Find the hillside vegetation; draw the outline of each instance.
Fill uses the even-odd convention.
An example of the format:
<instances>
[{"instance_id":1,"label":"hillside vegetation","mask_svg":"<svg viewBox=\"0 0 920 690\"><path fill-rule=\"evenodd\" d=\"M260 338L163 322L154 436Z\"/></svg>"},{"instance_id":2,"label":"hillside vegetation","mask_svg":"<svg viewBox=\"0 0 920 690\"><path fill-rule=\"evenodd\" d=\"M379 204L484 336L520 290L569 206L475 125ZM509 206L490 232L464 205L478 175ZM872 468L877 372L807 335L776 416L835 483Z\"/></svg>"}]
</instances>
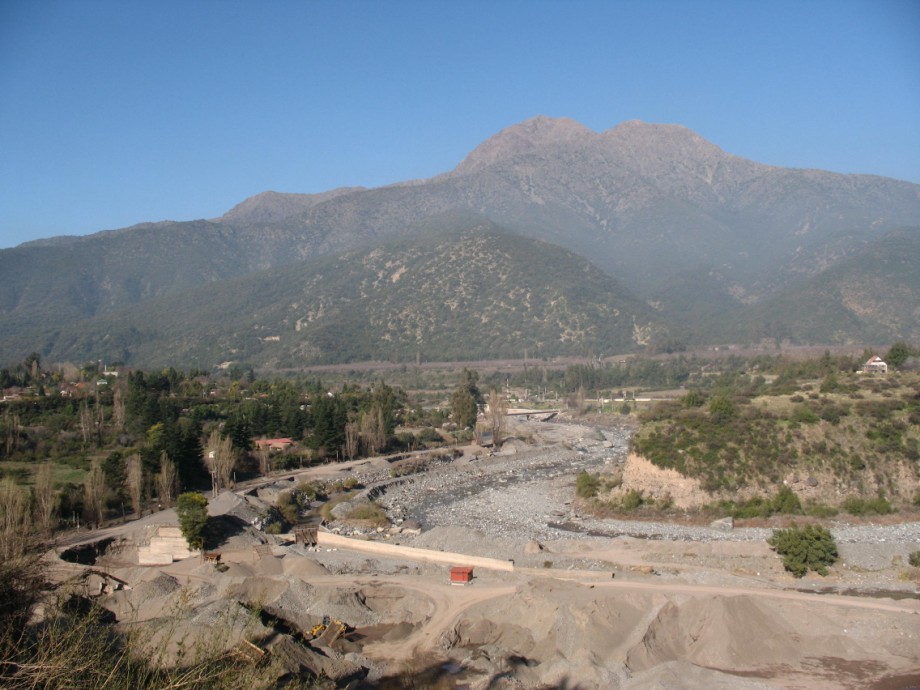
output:
<instances>
[{"instance_id":1,"label":"hillside vegetation","mask_svg":"<svg viewBox=\"0 0 920 690\"><path fill-rule=\"evenodd\" d=\"M201 288L181 297L165 297L112 315L53 330L41 348L46 359L82 361L95 358L157 366L199 366L234 360L271 368L299 367L308 364L372 360L399 361L522 357L526 351L533 357L564 354L581 356L634 349L661 331L655 312L629 294L619 283L579 256L542 242L504 233L490 224L482 223L466 230L397 241L288 268L264 272L226 284Z\"/></svg>"},{"instance_id":2,"label":"hillside vegetation","mask_svg":"<svg viewBox=\"0 0 920 690\"><path fill-rule=\"evenodd\" d=\"M860 342L891 342L899 339L920 340L920 323L917 319L917 306L920 301L920 233L914 228L897 230L868 245L799 286L755 305L740 319L723 331L725 340L757 341L762 338L786 339L790 341L832 343L853 340ZM709 320L711 327L718 327L715 321Z\"/></svg>"},{"instance_id":3,"label":"hillside vegetation","mask_svg":"<svg viewBox=\"0 0 920 690\"><path fill-rule=\"evenodd\" d=\"M711 390L692 389L678 401L660 404L644 416L641 430L633 439L633 450L661 468L673 469L688 477L698 478L714 498L737 500L774 495L782 487L789 487L806 502L840 508L852 513L881 512L917 500L920 475L920 375L916 372L895 373L884 376L840 371L827 357L822 378L802 377L789 372L768 383L764 376L740 376L718 382Z\"/></svg>"}]
</instances>

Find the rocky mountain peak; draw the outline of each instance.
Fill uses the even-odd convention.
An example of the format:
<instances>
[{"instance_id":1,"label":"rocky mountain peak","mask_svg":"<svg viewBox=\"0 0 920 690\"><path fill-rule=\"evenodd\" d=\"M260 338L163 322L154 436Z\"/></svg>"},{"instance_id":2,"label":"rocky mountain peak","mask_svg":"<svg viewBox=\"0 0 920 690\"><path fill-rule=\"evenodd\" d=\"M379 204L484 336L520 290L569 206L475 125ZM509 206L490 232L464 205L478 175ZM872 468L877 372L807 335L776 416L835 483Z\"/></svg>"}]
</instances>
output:
<instances>
[{"instance_id":1,"label":"rocky mountain peak","mask_svg":"<svg viewBox=\"0 0 920 690\"><path fill-rule=\"evenodd\" d=\"M544 116L538 116L502 130L475 148L455 169L453 173L464 174L475 172L500 161L539 151L555 145L572 143L592 137L598 134L571 118L555 118Z\"/></svg>"},{"instance_id":2,"label":"rocky mountain peak","mask_svg":"<svg viewBox=\"0 0 920 690\"><path fill-rule=\"evenodd\" d=\"M364 189L363 187L343 187L316 194L281 193L273 191L266 191L247 198L232 208L218 220L224 222L236 223L259 222L275 222L298 214L318 204L339 196Z\"/></svg>"},{"instance_id":3,"label":"rocky mountain peak","mask_svg":"<svg viewBox=\"0 0 920 690\"><path fill-rule=\"evenodd\" d=\"M608 146L624 154L646 159L659 159L713 161L729 157L722 149L686 127L673 124L654 124L631 119L603 132L601 136Z\"/></svg>"},{"instance_id":4,"label":"rocky mountain peak","mask_svg":"<svg viewBox=\"0 0 920 690\"><path fill-rule=\"evenodd\" d=\"M478 172L496 164L535 155L546 161L563 160L557 155L564 151L584 161L592 168L602 161L614 169L660 181L664 178L685 175L695 179L710 180L717 166L729 160L737 168L747 168L746 161L732 156L688 128L678 125L649 123L638 120L626 121L602 133L597 133L572 119L538 116L500 131L473 150L450 175L464 175ZM582 155L590 151L588 158Z\"/></svg>"}]
</instances>

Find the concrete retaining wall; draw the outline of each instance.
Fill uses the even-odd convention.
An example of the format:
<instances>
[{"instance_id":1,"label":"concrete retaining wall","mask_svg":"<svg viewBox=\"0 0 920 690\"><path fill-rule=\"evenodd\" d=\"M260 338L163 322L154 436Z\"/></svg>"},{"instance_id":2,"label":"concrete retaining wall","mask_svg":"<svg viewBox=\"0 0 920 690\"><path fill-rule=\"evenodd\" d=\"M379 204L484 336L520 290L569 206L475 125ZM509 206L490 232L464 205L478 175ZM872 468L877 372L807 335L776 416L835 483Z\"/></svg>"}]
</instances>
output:
<instances>
[{"instance_id":1,"label":"concrete retaining wall","mask_svg":"<svg viewBox=\"0 0 920 690\"><path fill-rule=\"evenodd\" d=\"M514 562L509 560L503 560L472 556L451 552L435 551L379 542L356 539L345 537L328 532L318 531L317 536L317 542L319 546L329 548L339 548L375 554L380 556L414 560L435 563L441 563L454 566L470 566L509 572L514 571Z\"/></svg>"},{"instance_id":2,"label":"concrete retaining wall","mask_svg":"<svg viewBox=\"0 0 920 690\"><path fill-rule=\"evenodd\" d=\"M138 547L138 561L140 565L167 565L177 560L182 560L200 553L196 551L191 551L178 526L161 525L156 527L156 534L151 536L149 545Z\"/></svg>"}]
</instances>

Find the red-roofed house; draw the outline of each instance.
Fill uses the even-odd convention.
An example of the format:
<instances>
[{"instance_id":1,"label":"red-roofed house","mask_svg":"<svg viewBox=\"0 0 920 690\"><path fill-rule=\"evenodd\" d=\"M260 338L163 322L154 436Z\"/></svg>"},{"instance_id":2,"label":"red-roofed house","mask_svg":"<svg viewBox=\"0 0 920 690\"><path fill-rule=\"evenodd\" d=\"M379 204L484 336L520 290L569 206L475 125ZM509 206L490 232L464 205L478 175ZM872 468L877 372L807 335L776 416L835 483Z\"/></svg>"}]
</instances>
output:
<instances>
[{"instance_id":1,"label":"red-roofed house","mask_svg":"<svg viewBox=\"0 0 920 690\"><path fill-rule=\"evenodd\" d=\"M273 452L280 452L294 445L294 441L289 438L276 438L274 439L259 439L255 441L256 448L259 450L266 448Z\"/></svg>"},{"instance_id":2,"label":"red-roofed house","mask_svg":"<svg viewBox=\"0 0 920 690\"><path fill-rule=\"evenodd\" d=\"M868 373L887 373L888 368L887 364L878 356L873 356L864 364L862 370Z\"/></svg>"}]
</instances>

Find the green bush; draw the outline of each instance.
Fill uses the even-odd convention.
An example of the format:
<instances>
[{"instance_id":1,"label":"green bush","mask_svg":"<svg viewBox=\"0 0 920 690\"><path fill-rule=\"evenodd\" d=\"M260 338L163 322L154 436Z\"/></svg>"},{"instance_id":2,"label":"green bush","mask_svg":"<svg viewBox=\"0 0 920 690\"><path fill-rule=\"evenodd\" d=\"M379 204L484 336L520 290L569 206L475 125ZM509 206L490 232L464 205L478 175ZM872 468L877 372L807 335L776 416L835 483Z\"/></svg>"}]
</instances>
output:
<instances>
[{"instance_id":1,"label":"green bush","mask_svg":"<svg viewBox=\"0 0 920 690\"><path fill-rule=\"evenodd\" d=\"M803 512L799 497L787 486L782 486L772 500L772 506L773 512L784 514L800 514Z\"/></svg>"},{"instance_id":2,"label":"green bush","mask_svg":"<svg viewBox=\"0 0 920 690\"><path fill-rule=\"evenodd\" d=\"M576 477L576 495L582 498L590 498L596 496L600 485L600 481L598 477L582 470Z\"/></svg>"},{"instance_id":3,"label":"green bush","mask_svg":"<svg viewBox=\"0 0 920 690\"><path fill-rule=\"evenodd\" d=\"M301 508L305 508L309 507L309 503L315 500L321 500L326 497L324 486L318 482L301 481L295 489L294 496L298 504Z\"/></svg>"},{"instance_id":4,"label":"green bush","mask_svg":"<svg viewBox=\"0 0 920 690\"><path fill-rule=\"evenodd\" d=\"M866 500L867 512L879 515L885 515L893 513L894 509L888 500L882 497Z\"/></svg>"},{"instance_id":5,"label":"green bush","mask_svg":"<svg viewBox=\"0 0 920 690\"><path fill-rule=\"evenodd\" d=\"M370 521L376 526L385 526L389 524L389 520L383 508L372 502L360 503L352 508L348 514L346 519Z\"/></svg>"},{"instance_id":6,"label":"green bush","mask_svg":"<svg viewBox=\"0 0 920 690\"><path fill-rule=\"evenodd\" d=\"M911 552L908 556L908 562L910 566L915 567L920 567L920 550Z\"/></svg>"},{"instance_id":7,"label":"green bush","mask_svg":"<svg viewBox=\"0 0 920 690\"><path fill-rule=\"evenodd\" d=\"M276 501L276 506L281 515L288 524L296 524L299 520L299 507L296 498L296 489L293 491L284 491L279 494Z\"/></svg>"},{"instance_id":8,"label":"green bush","mask_svg":"<svg viewBox=\"0 0 920 690\"><path fill-rule=\"evenodd\" d=\"M706 401L706 395L699 389L695 388L689 390L687 394L681 399L681 403L684 407L691 408L698 408L703 406Z\"/></svg>"},{"instance_id":9,"label":"green bush","mask_svg":"<svg viewBox=\"0 0 920 690\"><path fill-rule=\"evenodd\" d=\"M842 510L856 517L873 514L878 515L886 515L893 512L893 508L888 500L883 497L871 499L863 499L859 497L851 496L844 500L841 506Z\"/></svg>"},{"instance_id":10,"label":"green bush","mask_svg":"<svg viewBox=\"0 0 920 690\"><path fill-rule=\"evenodd\" d=\"M709 506L710 512L730 515L736 519L767 518L775 514L800 514L804 512L798 495L786 486L782 486L772 498L757 496L751 498L741 503L723 500Z\"/></svg>"},{"instance_id":11,"label":"green bush","mask_svg":"<svg viewBox=\"0 0 920 690\"><path fill-rule=\"evenodd\" d=\"M820 418L813 409L806 407L799 407L793 412L792 419L794 421L803 424L815 424L819 422Z\"/></svg>"},{"instance_id":12,"label":"green bush","mask_svg":"<svg viewBox=\"0 0 920 690\"><path fill-rule=\"evenodd\" d=\"M419 441L426 443L443 444L444 441L440 434L433 427L425 427L419 431L417 437Z\"/></svg>"},{"instance_id":13,"label":"green bush","mask_svg":"<svg viewBox=\"0 0 920 690\"><path fill-rule=\"evenodd\" d=\"M181 531L191 549L204 549L204 534L208 519L207 507L208 502L205 496L197 492L186 492L178 496L176 509Z\"/></svg>"},{"instance_id":14,"label":"green bush","mask_svg":"<svg viewBox=\"0 0 920 690\"><path fill-rule=\"evenodd\" d=\"M713 398L709 404L709 409L710 415L713 421L720 424L724 424L733 419L736 413L736 409L734 403L726 397L721 395Z\"/></svg>"},{"instance_id":15,"label":"green bush","mask_svg":"<svg viewBox=\"0 0 920 690\"><path fill-rule=\"evenodd\" d=\"M623 496L622 503L623 510L630 511L637 510L644 502L642 492L637 490L630 490Z\"/></svg>"},{"instance_id":16,"label":"green bush","mask_svg":"<svg viewBox=\"0 0 920 690\"><path fill-rule=\"evenodd\" d=\"M783 557L784 568L796 577L802 577L811 569L824 577L828 574L827 567L836 562L838 555L836 542L827 528L817 525L807 525L802 528L795 525L787 529L774 530L773 536L768 539L768 543L774 551Z\"/></svg>"},{"instance_id":17,"label":"green bush","mask_svg":"<svg viewBox=\"0 0 920 690\"><path fill-rule=\"evenodd\" d=\"M809 506L806 512L808 515L819 518L826 518L835 517L840 512L836 509L827 505L819 503Z\"/></svg>"}]
</instances>

